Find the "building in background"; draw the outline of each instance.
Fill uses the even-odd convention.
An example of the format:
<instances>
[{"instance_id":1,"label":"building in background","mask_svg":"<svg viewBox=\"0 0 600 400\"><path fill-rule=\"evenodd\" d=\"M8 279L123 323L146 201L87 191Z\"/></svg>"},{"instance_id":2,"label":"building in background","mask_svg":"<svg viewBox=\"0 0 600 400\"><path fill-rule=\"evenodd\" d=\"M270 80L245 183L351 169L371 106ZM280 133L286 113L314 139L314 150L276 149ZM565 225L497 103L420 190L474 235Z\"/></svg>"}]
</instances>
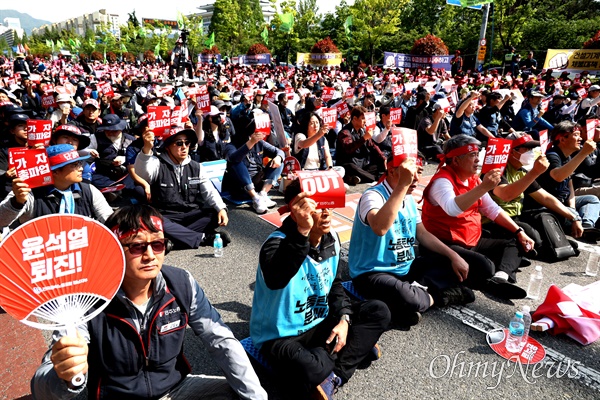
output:
<instances>
[{"instance_id":1,"label":"building in background","mask_svg":"<svg viewBox=\"0 0 600 400\"><path fill-rule=\"evenodd\" d=\"M87 30L89 29L95 32L103 25L108 27L108 29L115 37L120 38L120 31L119 27L120 23L120 16L117 14L111 14L106 11L106 9L101 9L95 12L86 14L81 16L72 18L59 22L48 25L48 24L32 30L32 34L38 35L42 35L46 29L50 30L54 29L59 30L73 30L77 35L84 36Z\"/></svg>"},{"instance_id":2,"label":"building in background","mask_svg":"<svg viewBox=\"0 0 600 400\"><path fill-rule=\"evenodd\" d=\"M210 25L212 16L214 11L214 4L215 0L204 0L198 8L199 12L195 14L203 18L203 24L204 32L207 33ZM263 13L264 19L266 23L270 23L274 17L276 13L276 11L268 0L258 0Z\"/></svg>"},{"instance_id":3,"label":"building in background","mask_svg":"<svg viewBox=\"0 0 600 400\"><path fill-rule=\"evenodd\" d=\"M4 18L3 23L0 27L0 37L5 39L9 47L13 46L16 38L23 38L24 31L21 27L20 18Z\"/></svg>"}]
</instances>

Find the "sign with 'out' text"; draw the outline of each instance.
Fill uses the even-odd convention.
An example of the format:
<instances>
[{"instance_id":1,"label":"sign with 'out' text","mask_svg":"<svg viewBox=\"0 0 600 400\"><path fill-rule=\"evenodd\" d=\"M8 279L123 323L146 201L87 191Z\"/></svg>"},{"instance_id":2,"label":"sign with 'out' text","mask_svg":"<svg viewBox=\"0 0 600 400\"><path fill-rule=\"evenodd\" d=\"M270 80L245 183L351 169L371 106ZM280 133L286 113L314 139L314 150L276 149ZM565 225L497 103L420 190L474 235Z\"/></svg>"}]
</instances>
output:
<instances>
[{"instance_id":1,"label":"sign with 'out' text","mask_svg":"<svg viewBox=\"0 0 600 400\"><path fill-rule=\"evenodd\" d=\"M345 207L345 189L342 178L335 170L329 170L325 171L297 171L296 173L301 185L302 191L308 193L310 197L317 203L317 208L321 209L326 208L334 208Z\"/></svg>"}]
</instances>

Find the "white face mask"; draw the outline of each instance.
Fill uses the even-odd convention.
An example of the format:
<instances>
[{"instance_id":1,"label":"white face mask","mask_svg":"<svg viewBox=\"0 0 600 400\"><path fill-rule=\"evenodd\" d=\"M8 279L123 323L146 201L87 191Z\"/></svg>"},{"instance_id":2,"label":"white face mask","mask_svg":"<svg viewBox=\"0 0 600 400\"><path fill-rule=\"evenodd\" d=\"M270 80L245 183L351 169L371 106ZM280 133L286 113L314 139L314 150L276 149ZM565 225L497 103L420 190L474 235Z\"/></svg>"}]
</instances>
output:
<instances>
[{"instance_id":1,"label":"white face mask","mask_svg":"<svg viewBox=\"0 0 600 400\"><path fill-rule=\"evenodd\" d=\"M523 168L529 171L532 168L535 161L535 154L533 150L530 150L526 152L521 154L519 158L520 163L522 164L522 168Z\"/></svg>"}]
</instances>

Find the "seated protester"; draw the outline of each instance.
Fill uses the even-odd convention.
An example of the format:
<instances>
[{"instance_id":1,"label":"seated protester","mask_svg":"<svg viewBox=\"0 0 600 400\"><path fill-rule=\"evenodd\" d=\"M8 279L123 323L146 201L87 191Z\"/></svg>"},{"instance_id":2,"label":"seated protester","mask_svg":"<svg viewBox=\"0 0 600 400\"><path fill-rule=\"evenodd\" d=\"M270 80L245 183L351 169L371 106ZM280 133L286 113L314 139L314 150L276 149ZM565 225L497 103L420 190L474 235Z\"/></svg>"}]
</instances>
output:
<instances>
[{"instance_id":1,"label":"seated protester","mask_svg":"<svg viewBox=\"0 0 600 400\"><path fill-rule=\"evenodd\" d=\"M92 182L95 186L101 189L112 185L127 175L126 160L126 149L132 143L135 138L128 134L122 132L127 126L127 121L120 119L116 114L108 114L104 118L100 127L97 128L97 133L91 136L91 143L87 150L96 150L99 157L95 160L96 168ZM127 177L120 182L125 184L127 189L133 189L134 185L131 177Z\"/></svg>"},{"instance_id":2,"label":"seated protester","mask_svg":"<svg viewBox=\"0 0 600 400\"><path fill-rule=\"evenodd\" d=\"M31 382L33 397L40 399L72 398L87 388L88 393L97 393L100 399L166 398L173 399L193 398L198 399L224 398L229 399L267 399L267 395L260 383L243 348L206 297L203 290L188 271L164 264L166 246L161 215L150 206L124 206L105 222L107 227L113 231L123 246L125 257L125 277L117 294L103 312L85 324L77 326L78 338L67 337L65 331L55 331L52 342ZM185 326L174 326L173 321L183 321L199 336L214 360L224 373L225 377L190 374L191 368L183 353ZM86 384L76 388L69 383L78 372L86 374ZM169 315L163 311L168 306ZM140 347L141 336L145 339Z\"/></svg>"},{"instance_id":3,"label":"seated protester","mask_svg":"<svg viewBox=\"0 0 600 400\"><path fill-rule=\"evenodd\" d=\"M226 131L226 135L231 139L235 136L235 129L232 122L230 118L231 107L231 103L232 102L228 101L217 100L212 103L218 110L221 113L224 127ZM226 93L221 93L221 96L225 94Z\"/></svg>"},{"instance_id":4,"label":"seated protester","mask_svg":"<svg viewBox=\"0 0 600 400\"><path fill-rule=\"evenodd\" d=\"M581 130L578 124L568 121L561 121L551 132L552 147L546 151L546 156L549 162L549 168L537 180L541 187L557 198L561 203L572 210L572 214L577 216L572 220L577 223L577 217L581 218L585 237L592 240L600 236L600 231L595 228L600 212L600 200L594 195L575 196L572 180L572 176L577 167L582 163L589 154L593 153L596 148L596 144L593 140L585 141L582 145ZM527 198L524 207L529 210L537 207ZM569 227L572 221L562 221Z\"/></svg>"},{"instance_id":5,"label":"seated protester","mask_svg":"<svg viewBox=\"0 0 600 400\"><path fill-rule=\"evenodd\" d=\"M294 139L294 152L293 156L297 158L302 169L309 170L318 170L335 169L343 178L344 174L344 167L334 167L327 140L325 136L329 130L326 126L324 126L322 120L315 112L311 112L303 121L301 128L301 133L297 133Z\"/></svg>"},{"instance_id":6,"label":"seated protester","mask_svg":"<svg viewBox=\"0 0 600 400\"><path fill-rule=\"evenodd\" d=\"M103 196L95 187L87 183L82 182L83 167L84 161L90 156L80 156L72 145L66 144L58 144L47 148L48 158L54 181L53 185L40 187L32 189L20 177L12 180L12 191L0 204L0 227L10 226L17 218L21 224L39 216L57 213L77 214L89 217L103 222L114 212Z\"/></svg>"},{"instance_id":7,"label":"seated protester","mask_svg":"<svg viewBox=\"0 0 600 400\"><path fill-rule=\"evenodd\" d=\"M419 151L423 153L427 159L437 160L437 156L443 152L441 146L440 146L443 141L449 139L448 127L446 119L446 114L440 104L435 103L433 107L433 114L422 119L417 130Z\"/></svg>"},{"instance_id":8,"label":"seated protester","mask_svg":"<svg viewBox=\"0 0 600 400\"><path fill-rule=\"evenodd\" d=\"M21 107L25 110L29 112L34 113L41 114L43 109L41 106L41 97L34 91L32 79L28 76L22 76L21 81L23 87L18 89L15 93L19 99L21 103Z\"/></svg>"},{"instance_id":9,"label":"seated protester","mask_svg":"<svg viewBox=\"0 0 600 400\"><path fill-rule=\"evenodd\" d=\"M600 117L600 85L593 85L589 87L587 97L581 101L579 108L575 116L575 121L581 125L585 125L586 119L592 119Z\"/></svg>"},{"instance_id":10,"label":"seated protester","mask_svg":"<svg viewBox=\"0 0 600 400\"><path fill-rule=\"evenodd\" d=\"M419 322L421 313L428 309L434 304L445 306L452 304L465 304L475 300L472 290L460 285L469 276L469 265L455 252L426 230L421 221L421 217L414 199L411 194L416 187L422 168L422 157L416 162L409 157L396 167L392 155L387 161L387 172L382 182L370 188L362 195L357 208L352 231L348 263L350 275L358 292L365 297L381 300L387 304L392 314L392 319L396 325L414 325ZM417 242L432 253L416 257L414 246Z\"/></svg>"},{"instance_id":11,"label":"seated protester","mask_svg":"<svg viewBox=\"0 0 600 400\"><path fill-rule=\"evenodd\" d=\"M535 247L539 249L543 243L540 234L532 225L536 225L533 218L542 211L552 212L566 221L572 221L570 233L572 237L577 238L581 237L583 230L579 216L571 211L555 197L549 193L538 184L536 179L547 170L549 163L546 157L542 155L535 159L534 149L540 146L539 141L534 141L530 135L514 133L506 137L513 141L507 164L499 184L490 193L492 198L525 232L530 237L535 241ZM510 238L514 235L497 225L490 223L484 223L483 228L485 237L500 238ZM523 211L523 203L526 196L537 202L537 209L533 209L527 212Z\"/></svg>"},{"instance_id":12,"label":"seated protester","mask_svg":"<svg viewBox=\"0 0 600 400\"><path fill-rule=\"evenodd\" d=\"M486 105L477 112L476 116L480 123L495 137L500 137L506 134L514 132L513 128L505 122L500 111L511 98L510 95L503 96L498 92L491 92L486 97ZM488 137L477 131L476 138L481 141L486 141Z\"/></svg>"},{"instance_id":13,"label":"seated protester","mask_svg":"<svg viewBox=\"0 0 600 400\"><path fill-rule=\"evenodd\" d=\"M444 144L444 159L424 192L424 201L422 217L425 228L455 251L469 263L469 275L465 284L474 289L487 291L501 298L523 298L527 295L524 290L508 282L516 282L516 273L521 263L521 257L515 239L492 239L482 238L481 214L507 230L516 234L516 239L526 252L533 249L534 243L519 227L490 197L488 192L496 187L500 181L501 174L499 169L492 170L485 174L483 180L478 178L479 150L480 142L473 137L465 135L456 135Z\"/></svg>"},{"instance_id":14,"label":"seated protester","mask_svg":"<svg viewBox=\"0 0 600 400\"><path fill-rule=\"evenodd\" d=\"M264 134L255 131L254 119L249 128L250 134L246 142L229 154L228 162L229 184L232 189L232 193L245 195L246 193L252 200L252 206L258 214L262 214L277 204L268 197L269 191L278 180L283 168L283 162L285 155L283 151L265 141ZM263 158L267 158L268 162L263 166Z\"/></svg>"},{"instance_id":15,"label":"seated protester","mask_svg":"<svg viewBox=\"0 0 600 400\"><path fill-rule=\"evenodd\" d=\"M100 113L100 107L97 100L91 99L86 99L83 104L83 109L81 113L72 121L72 124L90 133L88 135L94 135L102 122L99 117Z\"/></svg>"},{"instance_id":16,"label":"seated protester","mask_svg":"<svg viewBox=\"0 0 600 400\"><path fill-rule=\"evenodd\" d=\"M553 125L551 124L543 118L544 113L538 107L545 96L541 93L536 91L530 91L527 99L523 101L523 105L515 117L512 122L512 128L516 131L530 131L534 140L539 140L539 131L548 129L549 130L553 129Z\"/></svg>"},{"instance_id":17,"label":"seated protester","mask_svg":"<svg viewBox=\"0 0 600 400\"><path fill-rule=\"evenodd\" d=\"M54 127L58 125L63 125L67 124L71 119L72 121L71 114L72 109L75 107L75 102L71 96L67 94L59 94L56 98L56 102L58 105L57 109L51 114L49 119L52 121Z\"/></svg>"},{"instance_id":18,"label":"seated protester","mask_svg":"<svg viewBox=\"0 0 600 400\"><path fill-rule=\"evenodd\" d=\"M550 124L554 125L564 120L570 119L570 112L563 113L563 110L567 109L566 104L568 97L561 94L553 95L552 102L549 106L548 111L544 115L545 120Z\"/></svg>"},{"instance_id":19,"label":"seated protester","mask_svg":"<svg viewBox=\"0 0 600 400\"><path fill-rule=\"evenodd\" d=\"M368 111L366 112L374 112L376 108L375 103L375 93L366 93L362 100L358 103Z\"/></svg>"},{"instance_id":20,"label":"seated protester","mask_svg":"<svg viewBox=\"0 0 600 400\"><path fill-rule=\"evenodd\" d=\"M90 141L89 136L84 135L78 127L73 125L61 125L56 128L51 137L50 145L63 144L69 144L76 148L80 155L87 155L91 153L87 150L83 150L89 147ZM92 177L92 169L89 163L84 162L83 167L83 172L82 176L85 183L91 183Z\"/></svg>"},{"instance_id":21,"label":"seated protester","mask_svg":"<svg viewBox=\"0 0 600 400\"><path fill-rule=\"evenodd\" d=\"M573 176L573 184L576 196L585 195L596 195L600 200L600 186L597 182L593 183L600 177L600 164L598 161L598 157L600 153L600 148L597 147L593 152L589 154L577 168ZM594 131L594 141L597 143L600 139L600 127Z\"/></svg>"},{"instance_id":22,"label":"seated protester","mask_svg":"<svg viewBox=\"0 0 600 400\"><path fill-rule=\"evenodd\" d=\"M289 140L293 137L292 127L295 116L289 108L287 108L288 98L287 100L287 95L285 92L279 94L277 98L278 102L277 104L282 122L284 130Z\"/></svg>"},{"instance_id":23,"label":"seated protester","mask_svg":"<svg viewBox=\"0 0 600 400\"><path fill-rule=\"evenodd\" d=\"M135 118L134 114L132 110L123 106L131 99L131 93L127 92L125 93L116 93L110 98L109 107L104 111L103 118L110 114L115 114L122 120L126 121L126 126L123 130L129 131L132 125L135 125Z\"/></svg>"},{"instance_id":24,"label":"seated protester","mask_svg":"<svg viewBox=\"0 0 600 400\"><path fill-rule=\"evenodd\" d=\"M392 153L392 144L391 129L393 125L390 118L390 106L383 106L379 108L380 121L377 121L376 128L379 132L379 134L374 135L373 139L375 146L377 146L381 152L386 161ZM379 172L385 173L385 162L382 161L379 167Z\"/></svg>"},{"instance_id":25,"label":"seated protester","mask_svg":"<svg viewBox=\"0 0 600 400\"><path fill-rule=\"evenodd\" d=\"M143 179L150 184L152 203L164 216L165 224L165 235L174 242L176 249L194 249L201 245L212 246L216 229L220 226L226 226L228 222L226 206L218 192L210 181L200 177L200 164L189 157L189 148L197 143L196 133L191 129L176 126L169 131L168 136L164 136L159 155L153 153L155 142L153 130L146 130L143 135L144 144L135 161L135 171ZM222 229L220 233L225 247L231 240L229 234Z\"/></svg>"},{"instance_id":26,"label":"seated protester","mask_svg":"<svg viewBox=\"0 0 600 400\"><path fill-rule=\"evenodd\" d=\"M377 299L351 303L341 283L340 252L341 247L338 235L331 231L332 210L328 209L316 210L316 203L301 191L299 180L294 180L285 190L285 200L291 211L290 216L283 221L283 225L269 236L261 248L250 322L250 333L254 344L282 376L287 387L285 398L305 399L309 398L331 399L336 388L346 383L361 363L367 363L378 358L379 348L375 345L391 321L389 311L385 304Z\"/></svg>"},{"instance_id":27,"label":"seated protester","mask_svg":"<svg viewBox=\"0 0 600 400\"><path fill-rule=\"evenodd\" d=\"M473 90L469 95L469 96L457 105L455 113L450 122L450 136L454 137L461 134L473 137L475 138L478 134L480 134L487 138L492 138L495 136L483 126L474 114L476 106L480 93Z\"/></svg>"},{"instance_id":28,"label":"seated protester","mask_svg":"<svg viewBox=\"0 0 600 400\"><path fill-rule=\"evenodd\" d=\"M366 124L364 115L367 111L363 106L355 106L351 112L351 120L338 135L336 147L336 165L343 167L345 171L344 181L352 186L362 182L366 183L370 183L377 180L379 176L378 169L385 159L382 152L371 139L375 133L374 131L367 132L365 129Z\"/></svg>"},{"instance_id":29,"label":"seated protester","mask_svg":"<svg viewBox=\"0 0 600 400\"><path fill-rule=\"evenodd\" d=\"M296 112L296 117L294 121L294 125L292 127L292 131L295 133L299 133L301 128L300 128L305 119L311 114L309 113L315 112L320 113L320 109L322 105L322 99L319 97L306 97L306 103L305 107L301 109Z\"/></svg>"},{"instance_id":30,"label":"seated protester","mask_svg":"<svg viewBox=\"0 0 600 400\"><path fill-rule=\"evenodd\" d=\"M196 133L198 137L198 148L197 152L199 157L199 162L220 160L226 159L230 152L236 150L231 143L231 138L223 120L227 117L217 109L218 108L213 105L210 112L203 117L201 113L197 115L199 119L196 128Z\"/></svg>"},{"instance_id":31,"label":"seated protester","mask_svg":"<svg viewBox=\"0 0 600 400\"><path fill-rule=\"evenodd\" d=\"M421 90L416 95L416 103L412 105L405 110L403 109L403 113L402 126L411 129L417 130L422 119L430 115L430 110L428 109L431 96L427 91Z\"/></svg>"}]
</instances>

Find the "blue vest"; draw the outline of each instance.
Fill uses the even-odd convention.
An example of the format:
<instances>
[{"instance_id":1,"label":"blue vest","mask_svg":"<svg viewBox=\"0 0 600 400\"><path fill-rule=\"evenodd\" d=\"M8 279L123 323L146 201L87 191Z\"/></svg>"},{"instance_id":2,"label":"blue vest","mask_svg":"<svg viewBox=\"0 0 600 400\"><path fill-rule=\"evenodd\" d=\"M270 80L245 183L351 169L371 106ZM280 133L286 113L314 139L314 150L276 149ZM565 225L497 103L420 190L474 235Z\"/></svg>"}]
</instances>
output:
<instances>
[{"instance_id":1,"label":"blue vest","mask_svg":"<svg viewBox=\"0 0 600 400\"><path fill-rule=\"evenodd\" d=\"M361 221L359 214L360 203L355 215L350 244L349 259L349 270L351 278L370 272L384 272L402 276L407 274L415 257L413 246L416 241L416 230L418 214L416 203L411 195L407 195L404 200L404 206L399 210L398 215L393 224L386 234L380 237L373 232L370 226ZM380 184L366 190L373 190L379 193L386 202L391 195L384 184Z\"/></svg>"},{"instance_id":2,"label":"blue vest","mask_svg":"<svg viewBox=\"0 0 600 400\"><path fill-rule=\"evenodd\" d=\"M329 312L328 298L338 267L340 248L339 240L334 233L335 256L329 258L320 263L307 256L296 274L283 289L273 290L269 289L265 282L259 265L257 270L255 291L253 299L252 312L250 324L250 333L255 346L260 349L263 343L275 339L300 335L316 326L326 318ZM280 231L275 231L269 236L283 239L286 235Z\"/></svg>"}]
</instances>

